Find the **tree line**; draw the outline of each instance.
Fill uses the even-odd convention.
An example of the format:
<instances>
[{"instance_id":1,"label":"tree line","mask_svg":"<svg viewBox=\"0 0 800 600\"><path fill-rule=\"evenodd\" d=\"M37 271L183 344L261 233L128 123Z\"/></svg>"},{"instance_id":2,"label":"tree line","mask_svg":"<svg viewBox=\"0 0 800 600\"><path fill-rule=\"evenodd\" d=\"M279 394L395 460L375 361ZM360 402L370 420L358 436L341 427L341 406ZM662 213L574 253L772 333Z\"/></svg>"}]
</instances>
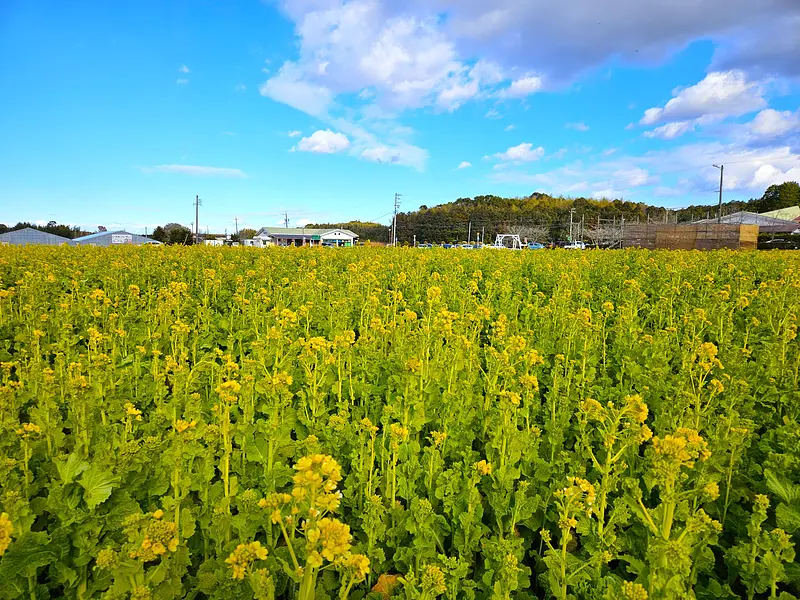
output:
<instances>
[{"instance_id":1,"label":"tree line","mask_svg":"<svg viewBox=\"0 0 800 600\"><path fill-rule=\"evenodd\" d=\"M694 205L680 209L671 209L618 199L571 198L535 192L529 196L511 198L489 195L458 199L452 202L430 207L423 205L417 210L397 214L397 237L400 244L432 242L492 241L497 234L529 231L544 232L534 237L542 237L552 240L565 240L577 236L580 230L601 224L645 222L649 221L686 223L716 216L718 205ZM787 207L800 205L800 185L795 181L768 187L762 197L743 201L731 201L723 204L722 214L744 211L761 213ZM339 223L331 223L308 225L315 228L346 228L359 235L360 241L389 243L391 230L389 226L370 222L350 221Z\"/></svg>"}]
</instances>

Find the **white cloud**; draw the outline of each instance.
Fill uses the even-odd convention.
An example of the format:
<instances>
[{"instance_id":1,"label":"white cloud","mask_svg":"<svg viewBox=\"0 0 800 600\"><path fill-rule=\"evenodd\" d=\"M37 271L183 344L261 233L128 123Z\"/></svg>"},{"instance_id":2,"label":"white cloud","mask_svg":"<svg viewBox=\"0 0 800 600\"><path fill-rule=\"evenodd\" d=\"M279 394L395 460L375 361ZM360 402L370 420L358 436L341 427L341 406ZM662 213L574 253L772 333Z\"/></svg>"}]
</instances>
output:
<instances>
[{"instance_id":1,"label":"white cloud","mask_svg":"<svg viewBox=\"0 0 800 600\"><path fill-rule=\"evenodd\" d=\"M466 161L462 161L458 166L457 168L459 169L463 169L471 167L472 165L470 162Z\"/></svg>"},{"instance_id":2,"label":"white cloud","mask_svg":"<svg viewBox=\"0 0 800 600\"><path fill-rule=\"evenodd\" d=\"M504 128L504 131L509 132L514 130L515 128L516 130L516 126L512 124L508 125Z\"/></svg>"},{"instance_id":3,"label":"white cloud","mask_svg":"<svg viewBox=\"0 0 800 600\"><path fill-rule=\"evenodd\" d=\"M235 86L235 91L240 92L246 91L246 85L240 83Z\"/></svg>"},{"instance_id":4,"label":"white cloud","mask_svg":"<svg viewBox=\"0 0 800 600\"><path fill-rule=\"evenodd\" d=\"M602 151L601 154L605 157L610 156L618 152L619 148L611 147L613 148L608 148Z\"/></svg>"},{"instance_id":5,"label":"white cloud","mask_svg":"<svg viewBox=\"0 0 800 600\"><path fill-rule=\"evenodd\" d=\"M183 65L177 70L182 73L187 74L191 72L189 68L185 65Z\"/></svg>"},{"instance_id":6,"label":"white cloud","mask_svg":"<svg viewBox=\"0 0 800 600\"><path fill-rule=\"evenodd\" d=\"M532 143L522 143L516 146L509 148L504 152L493 155L500 160L518 163L538 160L544 155L545 151L543 147L534 148Z\"/></svg>"},{"instance_id":7,"label":"white cloud","mask_svg":"<svg viewBox=\"0 0 800 600\"><path fill-rule=\"evenodd\" d=\"M643 135L648 138L655 138L667 140L676 138L689 131L694 130L695 126L695 121L680 121L676 122L672 122L658 127L653 130L644 132Z\"/></svg>"},{"instance_id":8,"label":"white cloud","mask_svg":"<svg viewBox=\"0 0 800 600\"><path fill-rule=\"evenodd\" d=\"M794 113L790 111L779 111L772 109L765 109L757 114L749 126L750 131L755 135L761 137L775 137L783 135L796 129L800 129L800 110Z\"/></svg>"},{"instance_id":9,"label":"white cloud","mask_svg":"<svg viewBox=\"0 0 800 600\"><path fill-rule=\"evenodd\" d=\"M565 128L571 129L582 132L589 131L589 126L582 122L571 122L565 124Z\"/></svg>"},{"instance_id":10,"label":"white cloud","mask_svg":"<svg viewBox=\"0 0 800 600\"><path fill-rule=\"evenodd\" d=\"M189 83L189 79L185 78L179 78L176 80L176 84L180 85L184 85Z\"/></svg>"},{"instance_id":11,"label":"white cloud","mask_svg":"<svg viewBox=\"0 0 800 600\"><path fill-rule=\"evenodd\" d=\"M655 107L646 110L640 122L643 126L676 121L685 121L702 117L712 116L721 118L742 115L766 107L766 101L763 97L765 91L763 83L749 81L743 71L710 72L704 79L692 86L673 92L673 98L666 103L664 107Z\"/></svg>"},{"instance_id":12,"label":"white cloud","mask_svg":"<svg viewBox=\"0 0 800 600\"><path fill-rule=\"evenodd\" d=\"M615 183L621 184L626 187L638 187L650 184L654 181L647 170L640 168L633 168L629 169L622 169L613 173L613 176Z\"/></svg>"},{"instance_id":13,"label":"white cloud","mask_svg":"<svg viewBox=\"0 0 800 600\"><path fill-rule=\"evenodd\" d=\"M286 104L310 115L319 117L325 115L332 100L332 94L326 87L303 80L304 75L302 71L296 64L287 62L281 68L277 76L269 79L260 86L259 91L261 95Z\"/></svg>"},{"instance_id":14,"label":"white cloud","mask_svg":"<svg viewBox=\"0 0 800 600\"><path fill-rule=\"evenodd\" d=\"M287 133L288 137L292 138L301 136L302 134L302 132L298 130L294 130Z\"/></svg>"},{"instance_id":15,"label":"white cloud","mask_svg":"<svg viewBox=\"0 0 800 600\"><path fill-rule=\"evenodd\" d=\"M237 134L234 132L229 131L225 131L221 133L226 136L234 136Z\"/></svg>"},{"instance_id":16,"label":"white cloud","mask_svg":"<svg viewBox=\"0 0 800 600\"><path fill-rule=\"evenodd\" d=\"M205 166L182 165L173 164L171 165L162 165L151 167L147 167L140 169L146 173L171 173L195 176L210 177L241 178L245 178L246 174L238 168L225 168Z\"/></svg>"},{"instance_id":17,"label":"white cloud","mask_svg":"<svg viewBox=\"0 0 800 600\"><path fill-rule=\"evenodd\" d=\"M501 97L516 98L521 98L532 94L540 90L543 84L542 78L532 75L527 75L527 76L514 80L509 87L500 93Z\"/></svg>"},{"instance_id":18,"label":"white cloud","mask_svg":"<svg viewBox=\"0 0 800 600\"><path fill-rule=\"evenodd\" d=\"M306 218L295 219L295 226L300 228L304 227L308 225L313 222L310 219Z\"/></svg>"},{"instance_id":19,"label":"white cloud","mask_svg":"<svg viewBox=\"0 0 800 600\"><path fill-rule=\"evenodd\" d=\"M334 132L329 129L325 130L319 130L315 132L309 137L303 137L297 145L297 150L306 152L323 153L335 153L343 151L350 147L350 140L343 134Z\"/></svg>"},{"instance_id":20,"label":"white cloud","mask_svg":"<svg viewBox=\"0 0 800 600\"><path fill-rule=\"evenodd\" d=\"M428 157L428 153L424 150L411 145L403 144L394 146L379 144L379 145L368 147L361 151L360 156L366 160L380 163L410 166L419 170L423 170L426 161Z\"/></svg>"},{"instance_id":21,"label":"white cloud","mask_svg":"<svg viewBox=\"0 0 800 600\"><path fill-rule=\"evenodd\" d=\"M485 115L486 118L494 119L498 119L502 118L502 116L498 110L497 112L497 110L493 108L488 111Z\"/></svg>"}]
</instances>

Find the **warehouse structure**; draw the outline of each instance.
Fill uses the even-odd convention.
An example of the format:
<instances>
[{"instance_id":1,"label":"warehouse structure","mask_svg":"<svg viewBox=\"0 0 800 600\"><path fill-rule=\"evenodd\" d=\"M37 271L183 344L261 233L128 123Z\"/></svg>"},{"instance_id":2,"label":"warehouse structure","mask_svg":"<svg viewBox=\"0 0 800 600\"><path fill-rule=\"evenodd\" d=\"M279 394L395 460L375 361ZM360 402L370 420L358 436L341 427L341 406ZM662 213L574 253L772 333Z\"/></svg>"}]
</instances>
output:
<instances>
[{"instance_id":1,"label":"warehouse structure","mask_svg":"<svg viewBox=\"0 0 800 600\"><path fill-rule=\"evenodd\" d=\"M759 213L763 216L786 220L794 221L800 223L800 206L792 206L762 213Z\"/></svg>"},{"instance_id":2,"label":"warehouse structure","mask_svg":"<svg viewBox=\"0 0 800 600\"><path fill-rule=\"evenodd\" d=\"M693 223L696 225L709 224L716 224L718 223L730 225L749 225L758 226L760 233L789 233L800 232L800 224L796 221L773 217L766 214L762 214L744 211L740 211L728 215L722 216L719 220L715 218L704 219Z\"/></svg>"},{"instance_id":3,"label":"warehouse structure","mask_svg":"<svg viewBox=\"0 0 800 600\"><path fill-rule=\"evenodd\" d=\"M71 240L65 237L49 233L32 228L25 228L17 230L11 231L0 235L0 245L61 245L68 244Z\"/></svg>"},{"instance_id":4,"label":"warehouse structure","mask_svg":"<svg viewBox=\"0 0 800 600\"><path fill-rule=\"evenodd\" d=\"M70 245L77 246L89 245L96 246L129 245L144 245L148 244L159 245L162 243L148 237L136 234L133 234L123 230L115 231L104 231L77 238L69 241Z\"/></svg>"},{"instance_id":5,"label":"warehouse structure","mask_svg":"<svg viewBox=\"0 0 800 600\"><path fill-rule=\"evenodd\" d=\"M261 245L294 246L343 246L347 247L354 246L359 236L350 230L337 228L331 229L262 227L252 240L260 240ZM258 245L257 241L250 245Z\"/></svg>"}]
</instances>

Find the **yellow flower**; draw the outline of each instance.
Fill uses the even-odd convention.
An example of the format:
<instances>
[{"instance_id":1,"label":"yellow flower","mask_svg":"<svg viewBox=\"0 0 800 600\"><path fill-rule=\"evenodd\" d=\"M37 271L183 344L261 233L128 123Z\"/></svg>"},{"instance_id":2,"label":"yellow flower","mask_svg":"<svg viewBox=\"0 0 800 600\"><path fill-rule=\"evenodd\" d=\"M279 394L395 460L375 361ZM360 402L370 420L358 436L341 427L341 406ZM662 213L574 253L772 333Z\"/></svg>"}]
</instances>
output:
<instances>
[{"instance_id":1,"label":"yellow flower","mask_svg":"<svg viewBox=\"0 0 800 600\"><path fill-rule=\"evenodd\" d=\"M648 408L640 395L636 394L637 395L630 395L625 397L626 408L630 411L631 417L638 423L644 423L648 415Z\"/></svg>"},{"instance_id":2,"label":"yellow flower","mask_svg":"<svg viewBox=\"0 0 800 600\"><path fill-rule=\"evenodd\" d=\"M441 595L447 591L443 572L440 567L433 565L427 565L422 569L421 584L423 594L428 593L428 597Z\"/></svg>"},{"instance_id":3,"label":"yellow flower","mask_svg":"<svg viewBox=\"0 0 800 600\"><path fill-rule=\"evenodd\" d=\"M492 465L485 460L477 461L473 466L477 473L482 476L490 475L492 472Z\"/></svg>"},{"instance_id":4,"label":"yellow flower","mask_svg":"<svg viewBox=\"0 0 800 600\"><path fill-rule=\"evenodd\" d=\"M11 543L11 536L14 529L8 514L4 512L5 513L0 514L0 556L2 556Z\"/></svg>"},{"instance_id":5,"label":"yellow flower","mask_svg":"<svg viewBox=\"0 0 800 600\"><path fill-rule=\"evenodd\" d=\"M319 520L318 525L320 533L319 541L322 548L321 553L322 557L332 562L338 557L349 551L350 547L350 542L352 538L349 526L336 519L324 518Z\"/></svg>"},{"instance_id":6,"label":"yellow flower","mask_svg":"<svg viewBox=\"0 0 800 600\"><path fill-rule=\"evenodd\" d=\"M624 581L622 585L622 598L625 600L648 600L648 593L642 585L638 583Z\"/></svg>"},{"instance_id":7,"label":"yellow flower","mask_svg":"<svg viewBox=\"0 0 800 600\"><path fill-rule=\"evenodd\" d=\"M224 561L231 566L233 579L244 579L246 571L256 560L266 560L268 553L267 549L261 546L260 542L256 541L246 544L239 544L232 554Z\"/></svg>"}]
</instances>

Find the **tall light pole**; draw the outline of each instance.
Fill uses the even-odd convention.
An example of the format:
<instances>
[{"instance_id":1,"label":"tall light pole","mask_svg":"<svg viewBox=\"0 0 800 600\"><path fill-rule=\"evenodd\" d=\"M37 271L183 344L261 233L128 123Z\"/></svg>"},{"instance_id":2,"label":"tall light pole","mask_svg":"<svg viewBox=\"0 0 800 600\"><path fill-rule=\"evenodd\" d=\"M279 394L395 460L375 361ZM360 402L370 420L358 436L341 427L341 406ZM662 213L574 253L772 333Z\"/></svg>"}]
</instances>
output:
<instances>
[{"instance_id":1,"label":"tall light pole","mask_svg":"<svg viewBox=\"0 0 800 600\"><path fill-rule=\"evenodd\" d=\"M392 236L391 245L396 246L397 244L397 214L400 204L400 198L402 194L396 192L394 199L394 212L393 217Z\"/></svg>"},{"instance_id":2,"label":"tall light pole","mask_svg":"<svg viewBox=\"0 0 800 600\"><path fill-rule=\"evenodd\" d=\"M717 220L718 224L721 223L722 200L723 194L723 185L724 165L720 165L714 164L713 166L721 171L720 172L719 197L718 210Z\"/></svg>"}]
</instances>

